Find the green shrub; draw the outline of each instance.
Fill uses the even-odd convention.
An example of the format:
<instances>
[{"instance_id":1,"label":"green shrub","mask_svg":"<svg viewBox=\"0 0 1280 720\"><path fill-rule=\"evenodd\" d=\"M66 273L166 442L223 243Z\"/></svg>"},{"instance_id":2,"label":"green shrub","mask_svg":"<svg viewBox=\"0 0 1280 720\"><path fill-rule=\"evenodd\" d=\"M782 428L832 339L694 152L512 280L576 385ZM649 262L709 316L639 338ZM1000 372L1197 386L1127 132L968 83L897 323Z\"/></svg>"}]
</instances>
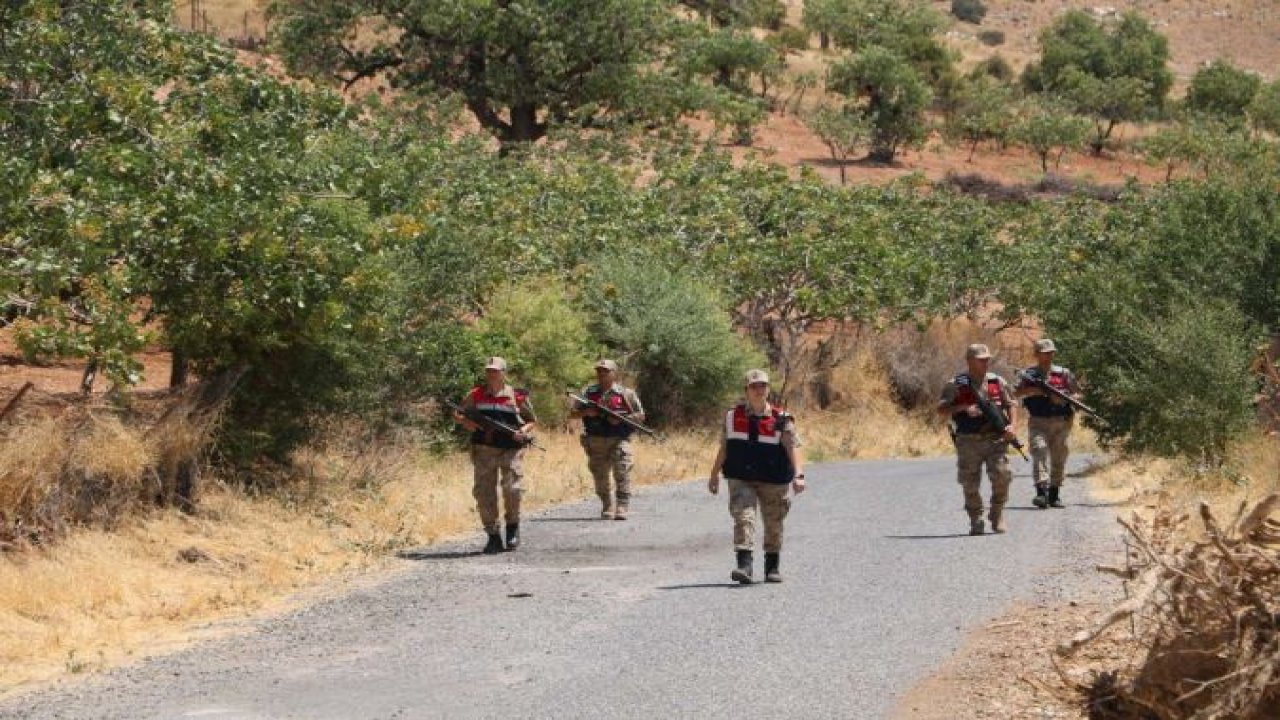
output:
<instances>
[{"instance_id":1,"label":"green shrub","mask_svg":"<svg viewBox=\"0 0 1280 720\"><path fill-rule=\"evenodd\" d=\"M591 377L592 341L588 330L586 313L570 303L568 286L556 278L532 277L499 288L488 301L484 317L476 326L481 332L510 338L513 385L518 380L532 391L534 406L542 425L551 426L562 425L567 415L563 394L566 388L580 386Z\"/></svg>"},{"instance_id":2,"label":"green shrub","mask_svg":"<svg viewBox=\"0 0 1280 720\"><path fill-rule=\"evenodd\" d=\"M714 284L685 270L667 268L659 258L637 256L625 258L604 258L590 265L597 273L587 281L583 300L592 313L593 331L627 367L638 375L637 386L649 416L657 422L687 422L705 419L717 411L740 390L743 373L751 367L764 365L763 356L734 330Z\"/></svg>"},{"instance_id":3,"label":"green shrub","mask_svg":"<svg viewBox=\"0 0 1280 720\"><path fill-rule=\"evenodd\" d=\"M951 12L957 19L974 24L980 24L987 13L987 9L982 0L952 0L951 7Z\"/></svg>"}]
</instances>

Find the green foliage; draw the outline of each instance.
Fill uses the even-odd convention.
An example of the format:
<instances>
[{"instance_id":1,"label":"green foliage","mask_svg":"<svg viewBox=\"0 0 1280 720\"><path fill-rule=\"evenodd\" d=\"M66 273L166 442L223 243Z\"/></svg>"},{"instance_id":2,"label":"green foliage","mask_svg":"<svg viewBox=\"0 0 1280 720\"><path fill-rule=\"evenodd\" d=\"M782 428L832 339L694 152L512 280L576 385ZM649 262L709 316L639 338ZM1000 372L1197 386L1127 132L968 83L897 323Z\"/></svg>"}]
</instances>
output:
<instances>
[{"instance_id":1,"label":"green foliage","mask_svg":"<svg viewBox=\"0 0 1280 720\"><path fill-rule=\"evenodd\" d=\"M1022 102L1018 109L1018 116L1010 131L1010 136L1014 141L1029 147L1040 159L1043 172L1048 172L1049 157L1056 152L1056 158L1059 163L1062 156L1069 149L1082 146L1089 132L1090 120L1072 113L1068 104L1048 98L1038 97Z\"/></svg>"},{"instance_id":2,"label":"green foliage","mask_svg":"<svg viewBox=\"0 0 1280 720\"><path fill-rule=\"evenodd\" d=\"M1217 60L1207 66L1201 67L1192 78L1185 100L1186 107L1193 112L1212 115L1222 120L1242 123L1262 84L1262 80L1258 75L1235 67L1226 61Z\"/></svg>"},{"instance_id":3,"label":"green foliage","mask_svg":"<svg viewBox=\"0 0 1280 720\"><path fill-rule=\"evenodd\" d=\"M819 108L806 119L807 126L815 132L827 147L834 161L839 164L841 185L846 184L846 163L853 154L867 143L871 133L871 128L864 116L839 108L824 106Z\"/></svg>"},{"instance_id":4,"label":"green foliage","mask_svg":"<svg viewBox=\"0 0 1280 720\"><path fill-rule=\"evenodd\" d=\"M659 423L704 419L715 412L741 388L741 379L746 370L761 363L761 357L732 329L723 299L704 278L680 269L670 268L657 257L606 256L591 265L593 272L585 280L584 304L591 309L594 333L638 375L637 386L650 417Z\"/></svg>"},{"instance_id":5,"label":"green foliage","mask_svg":"<svg viewBox=\"0 0 1280 720\"><path fill-rule=\"evenodd\" d=\"M757 77L764 87L781 73L783 60L775 50L746 31L731 28L713 31L686 45L680 61L682 71L692 76L710 77L716 85L742 95L753 95L751 84Z\"/></svg>"},{"instance_id":6,"label":"green foliage","mask_svg":"<svg viewBox=\"0 0 1280 720\"><path fill-rule=\"evenodd\" d=\"M1009 108L1013 101L1013 89L1008 85L1000 82L989 75L979 74L967 78L957 96L956 107L943 126L944 135L951 140L968 143L970 148L969 157L970 161L979 143L990 141L1001 143L1008 138L1013 124L1013 117Z\"/></svg>"},{"instance_id":7,"label":"green foliage","mask_svg":"<svg viewBox=\"0 0 1280 720\"><path fill-rule=\"evenodd\" d=\"M1254 126L1257 130L1269 132L1275 135L1280 135L1280 79L1271 83L1263 85L1257 93L1249 109L1249 116Z\"/></svg>"},{"instance_id":8,"label":"green foliage","mask_svg":"<svg viewBox=\"0 0 1280 720\"><path fill-rule=\"evenodd\" d=\"M568 286L558 278L534 276L500 288L491 295L477 328L481 333L511 338L507 359L514 364L512 370L533 392L539 420L544 426L561 425L568 414L561 395L567 387L577 387L591 375L593 342L588 329L588 315L570 302Z\"/></svg>"},{"instance_id":9,"label":"green foliage","mask_svg":"<svg viewBox=\"0 0 1280 720\"><path fill-rule=\"evenodd\" d=\"M1002 55L995 54L976 64L967 77L972 80L982 76L986 76L1006 84L1011 84L1015 78L1015 73L1011 65Z\"/></svg>"},{"instance_id":10,"label":"green foliage","mask_svg":"<svg viewBox=\"0 0 1280 720\"><path fill-rule=\"evenodd\" d=\"M1280 327L1280 203L1271 189L1259 185L1255 180L1169 185L1148 194L1130 194L1108 207L1081 200L1036 215L1031 224L1016 231L1024 240L1011 248L1009 273L1030 278L1051 268L1053 282L1012 283L1001 295L1009 312L1032 309L1080 368L1086 368L1091 400L1112 424L1099 428L1106 438L1156 452L1215 456L1228 436L1247 423L1249 391L1246 368L1260 329Z\"/></svg>"},{"instance_id":11,"label":"green foliage","mask_svg":"<svg viewBox=\"0 0 1280 720\"><path fill-rule=\"evenodd\" d=\"M1118 122L1143 119L1161 109L1174 79L1167 67L1169 55L1167 38L1155 31L1138 13L1125 13L1114 27L1108 28L1083 11L1071 10L1059 17L1040 37L1041 55L1039 61L1029 64L1022 75L1027 90L1058 95L1072 101L1077 112L1094 118L1097 134L1093 142L1094 152L1101 152Z\"/></svg>"},{"instance_id":12,"label":"green foliage","mask_svg":"<svg viewBox=\"0 0 1280 720\"><path fill-rule=\"evenodd\" d=\"M399 88L440 97L459 96L478 123L505 144L530 142L544 137L552 127L608 127L669 121L699 106L704 98L677 74L667 71L670 53L687 23L671 12L673 3L666 0L536 0L520 3L460 0L396 0L389 2L334 0L277 0L270 5L277 42L290 68L320 78L339 77L348 87L366 77L384 76Z\"/></svg>"},{"instance_id":13,"label":"green foliage","mask_svg":"<svg viewBox=\"0 0 1280 720\"><path fill-rule=\"evenodd\" d=\"M980 24L985 17L987 10L986 5L980 0L952 0L951 5L951 14L961 21L968 22L974 24Z\"/></svg>"},{"instance_id":14,"label":"green foliage","mask_svg":"<svg viewBox=\"0 0 1280 720\"><path fill-rule=\"evenodd\" d=\"M881 162L891 162L900 148L921 143L927 135L925 116L932 94L926 82L911 64L898 54L877 46L872 46L831 66L827 84L829 89L850 97L856 110L873 128L870 157Z\"/></svg>"}]
</instances>

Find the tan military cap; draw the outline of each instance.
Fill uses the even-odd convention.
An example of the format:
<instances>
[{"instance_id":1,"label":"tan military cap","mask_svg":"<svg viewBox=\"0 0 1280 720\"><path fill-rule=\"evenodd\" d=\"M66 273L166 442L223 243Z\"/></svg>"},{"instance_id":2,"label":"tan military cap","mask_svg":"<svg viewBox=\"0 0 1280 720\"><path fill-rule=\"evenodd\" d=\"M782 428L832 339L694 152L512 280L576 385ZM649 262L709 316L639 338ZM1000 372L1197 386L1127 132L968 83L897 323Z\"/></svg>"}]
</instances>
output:
<instances>
[{"instance_id":1,"label":"tan military cap","mask_svg":"<svg viewBox=\"0 0 1280 720\"><path fill-rule=\"evenodd\" d=\"M754 383L769 383L769 377L766 371L759 369L752 369L747 372L745 376L745 384L750 385Z\"/></svg>"},{"instance_id":2,"label":"tan military cap","mask_svg":"<svg viewBox=\"0 0 1280 720\"><path fill-rule=\"evenodd\" d=\"M987 345L978 343L968 345L965 355L967 359L971 358L976 359L988 359L992 357L991 353Z\"/></svg>"},{"instance_id":3,"label":"tan military cap","mask_svg":"<svg viewBox=\"0 0 1280 720\"><path fill-rule=\"evenodd\" d=\"M1056 352L1056 347L1054 341L1051 339L1046 338L1035 341L1034 346L1035 352Z\"/></svg>"},{"instance_id":4,"label":"tan military cap","mask_svg":"<svg viewBox=\"0 0 1280 720\"><path fill-rule=\"evenodd\" d=\"M497 356L492 356L487 359L485 367L486 371L490 369L503 371L507 371L507 363L504 358Z\"/></svg>"},{"instance_id":5,"label":"tan military cap","mask_svg":"<svg viewBox=\"0 0 1280 720\"><path fill-rule=\"evenodd\" d=\"M599 359L595 365L595 369L602 369L612 371L617 371L618 367L616 362L610 359Z\"/></svg>"}]
</instances>

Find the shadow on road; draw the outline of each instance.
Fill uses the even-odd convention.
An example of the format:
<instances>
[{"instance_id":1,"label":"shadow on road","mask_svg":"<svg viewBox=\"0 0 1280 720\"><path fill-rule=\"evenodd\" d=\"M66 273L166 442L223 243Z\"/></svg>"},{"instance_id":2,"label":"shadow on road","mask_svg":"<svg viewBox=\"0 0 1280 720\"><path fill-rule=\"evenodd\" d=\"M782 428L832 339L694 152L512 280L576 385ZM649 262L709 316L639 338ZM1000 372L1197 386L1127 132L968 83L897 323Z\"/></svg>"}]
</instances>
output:
<instances>
[{"instance_id":1,"label":"shadow on road","mask_svg":"<svg viewBox=\"0 0 1280 720\"><path fill-rule=\"evenodd\" d=\"M887 539L920 540L925 539L940 539L955 538L970 537L969 533L963 533L944 534L928 535L889 535L883 536Z\"/></svg>"},{"instance_id":2,"label":"shadow on road","mask_svg":"<svg viewBox=\"0 0 1280 720\"><path fill-rule=\"evenodd\" d=\"M735 582L729 582L696 583L664 586L660 586L656 589L663 590L679 590L702 589L718 588L725 589L736 589L748 586Z\"/></svg>"},{"instance_id":3,"label":"shadow on road","mask_svg":"<svg viewBox=\"0 0 1280 720\"><path fill-rule=\"evenodd\" d=\"M468 550L432 551L414 550L397 552L396 556L402 559L418 561L435 560L443 560L469 558L483 555L482 550Z\"/></svg>"},{"instance_id":4,"label":"shadow on road","mask_svg":"<svg viewBox=\"0 0 1280 720\"><path fill-rule=\"evenodd\" d=\"M607 518L602 518L597 515L593 516L579 517L555 517L533 518L522 521L525 522L541 523L548 522L599 522L612 521Z\"/></svg>"}]
</instances>

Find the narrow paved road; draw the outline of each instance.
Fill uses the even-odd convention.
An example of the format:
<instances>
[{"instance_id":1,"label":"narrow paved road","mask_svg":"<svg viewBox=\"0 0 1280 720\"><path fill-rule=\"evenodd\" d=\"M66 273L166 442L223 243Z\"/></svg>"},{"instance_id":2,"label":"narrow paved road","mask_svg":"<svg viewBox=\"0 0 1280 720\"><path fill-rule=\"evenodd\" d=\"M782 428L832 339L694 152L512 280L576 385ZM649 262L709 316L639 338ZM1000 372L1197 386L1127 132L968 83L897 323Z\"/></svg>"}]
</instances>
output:
<instances>
[{"instance_id":1,"label":"narrow paved road","mask_svg":"<svg viewBox=\"0 0 1280 720\"><path fill-rule=\"evenodd\" d=\"M1066 510L1032 509L1025 463L1018 459L1009 534L969 538L952 459L837 463L810 468L811 490L798 498L788 523L782 585L738 586L729 582L732 554L725 496L707 496L702 482L643 489L627 522L598 521L595 502L565 506L525 520L526 547L500 556L475 555L476 541L408 554L409 569L381 582L285 616L261 621L249 632L74 684L0 703L0 717L9 718L637 718L885 718L900 695L958 648L964 635L1018 600L1063 600L1082 590L1090 563L1115 550L1119 542L1109 511L1088 505L1072 485Z\"/></svg>"}]
</instances>

